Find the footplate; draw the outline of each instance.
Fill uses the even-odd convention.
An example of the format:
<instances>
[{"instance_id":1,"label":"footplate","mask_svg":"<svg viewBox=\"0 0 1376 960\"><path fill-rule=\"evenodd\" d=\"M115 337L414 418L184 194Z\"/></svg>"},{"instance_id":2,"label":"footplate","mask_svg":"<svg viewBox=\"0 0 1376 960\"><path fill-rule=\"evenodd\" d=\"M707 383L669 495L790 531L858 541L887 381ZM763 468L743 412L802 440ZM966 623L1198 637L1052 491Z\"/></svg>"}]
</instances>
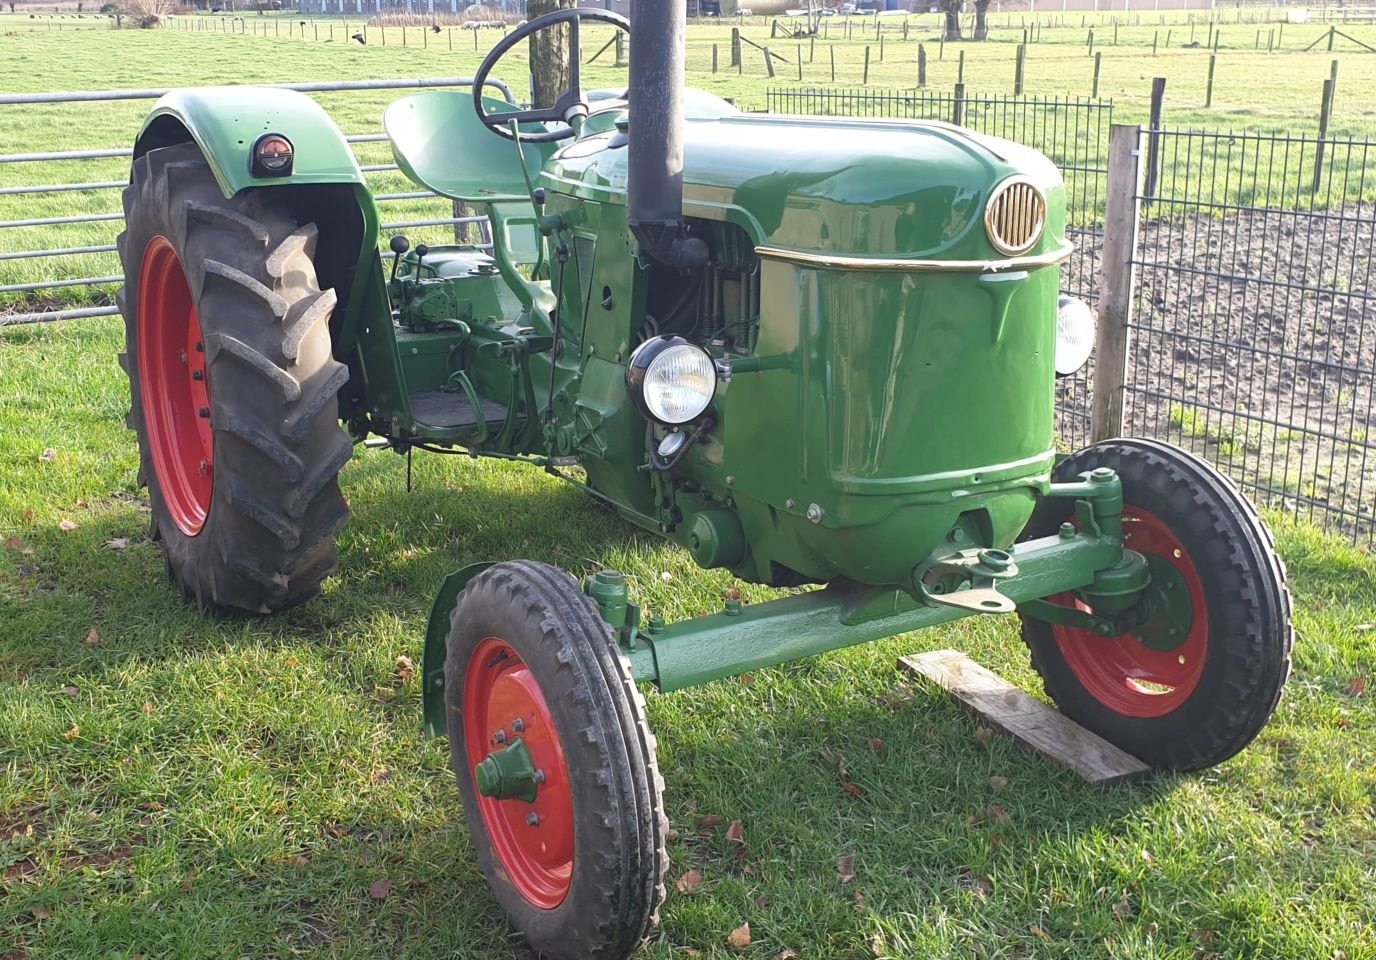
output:
<instances>
[{"instance_id":1,"label":"footplate","mask_svg":"<svg viewBox=\"0 0 1376 960\"><path fill-rule=\"evenodd\" d=\"M1017 575L1018 569L1010 554L997 549L969 549L940 558L914 571L914 584L923 601L931 605L944 605L984 614L1013 613L1016 609L1015 602L997 590L997 581Z\"/></svg>"}]
</instances>

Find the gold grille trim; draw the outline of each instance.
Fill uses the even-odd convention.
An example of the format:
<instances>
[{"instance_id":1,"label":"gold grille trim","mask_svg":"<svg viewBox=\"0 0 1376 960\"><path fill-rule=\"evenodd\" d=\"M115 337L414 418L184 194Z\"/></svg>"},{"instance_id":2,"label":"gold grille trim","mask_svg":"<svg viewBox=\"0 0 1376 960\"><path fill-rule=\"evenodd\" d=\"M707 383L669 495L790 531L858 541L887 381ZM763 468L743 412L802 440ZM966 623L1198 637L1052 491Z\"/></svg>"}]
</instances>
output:
<instances>
[{"instance_id":1,"label":"gold grille trim","mask_svg":"<svg viewBox=\"0 0 1376 960\"><path fill-rule=\"evenodd\" d=\"M1041 237L1046 221L1046 203L1042 192L1030 181L1020 176L1003 181L995 190L985 210L986 233L991 243L1000 253L1011 256L1023 253L1031 249Z\"/></svg>"}]
</instances>

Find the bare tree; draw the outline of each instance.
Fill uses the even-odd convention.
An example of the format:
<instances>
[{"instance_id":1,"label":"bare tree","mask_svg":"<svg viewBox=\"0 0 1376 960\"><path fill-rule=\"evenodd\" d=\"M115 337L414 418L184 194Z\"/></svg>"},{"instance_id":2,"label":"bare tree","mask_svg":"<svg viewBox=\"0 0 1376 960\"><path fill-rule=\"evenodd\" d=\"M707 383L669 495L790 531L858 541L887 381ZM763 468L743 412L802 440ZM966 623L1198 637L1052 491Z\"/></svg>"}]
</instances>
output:
<instances>
[{"instance_id":1,"label":"bare tree","mask_svg":"<svg viewBox=\"0 0 1376 960\"><path fill-rule=\"evenodd\" d=\"M984 41L988 39L988 31L987 13L991 0L974 0L975 14L974 33L973 40L978 41Z\"/></svg>"},{"instance_id":2,"label":"bare tree","mask_svg":"<svg viewBox=\"0 0 1376 960\"><path fill-rule=\"evenodd\" d=\"M960 18L964 5L964 0L941 0L940 6L944 14L945 31L944 38L949 41L958 41L963 39Z\"/></svg>"},{"instance_id":3,"label":"bare tree","mask_svg":"<svg viewBox=\"0 0 1376 960\"><path fill-rule=\"evenodd\" d=\"M532 80L532 102L535 107L551 107L568 84L569 78L567 44L568 31L566 25L560 25L533 36L530 41L530 60ZM529 19L576 6L576 0L529 0L527 11Z\"/></svg>"},{"instance_id":4,"label":"bare tree","mask_svg":"<svg viewBox=\"0 0 1376 960\"><path fill-rule=\"evenodd\" d=\"M126 0L123 6L123 12L134 18L140 27L145 28L156 26L168 15L174 12L178 5L178 0Z\"/></svg>"}]
</instances>

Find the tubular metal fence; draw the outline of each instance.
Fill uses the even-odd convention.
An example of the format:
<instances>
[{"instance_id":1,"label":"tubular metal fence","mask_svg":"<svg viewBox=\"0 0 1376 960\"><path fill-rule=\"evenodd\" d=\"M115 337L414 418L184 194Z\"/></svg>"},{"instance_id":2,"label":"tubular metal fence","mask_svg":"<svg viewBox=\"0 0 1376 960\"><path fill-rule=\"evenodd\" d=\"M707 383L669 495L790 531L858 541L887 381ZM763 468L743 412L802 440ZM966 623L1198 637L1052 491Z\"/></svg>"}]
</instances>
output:
<instances>
[{"instance_id":1,"label":"tubular metal fence","mask_svg":"<svg viewBox=\"0 0 1376 960\"><path fill-rule=\"evenodd\" d=\"M1071 97L989 96L966 92L962 84L953 91L852 89L772 88L767 91L767 107L776 112L809 115L941 120L1027 145L1044 153L1058 165L1066 180L1067 232L1076 249L1062 269L1062 292L1094 303L1097 296L1098 253L1101 249L1109 133L1113 120L1113 101ZM1062 444L1077 449L1089 443L1091 367L1058 382L1057 427Z\"/></svg>"},{"instance_id":2,"label":"tubular metal fence","mask_svg":"<svg viewBox=\"0 0 1376 960\"><path fill-rule=\"evenodd\" d=\"M1257 500L1370 542L1376 537L1376 443L1371 435L1376 387L1376 294L1371 289L1376 221L1376 143L1263 134L1169 130L1147 135L1148 152L1155 152L1159 171L1154 188L1139 195L1144 212L1134 262L1137 278L1125 386L1125 432L1170 440L1195 451L1227 472Z\"/></svg>"},{"instance_id":3,"label":"tubular metal fence","mask_svg":"<svg viewBox=\"0 0 1376 960\"><path fill-rule=\"evenodd\" d=\"M122 210L105 210L60 216L32 216L39 199L62 193L76 195L85 207L105 205L95 198L110 196L110 206L119 207L119 194L128 179L82 179L64 183L15 182L15 176L0 172L0 326L117 314L113 301L114 286L122 282L122 276L89 272L93 261L108 267L123 220ZM409 217L382 224L384 230L448 227L467 234L470 224L484 224L486 217L456 216L452 205L427 189L375 190L378 204L404 203ZM72 161L81 169L109 173L109 161L133 156L130 147L121 148L0 154L0 171L9 170L8 165L44 164L49 169L69 170ZM114 90L0 95L0 107L31 108L35 105L73 105L156 99L168 91L159 89ZM279 84L279 88L311 93L372 90L401 90L471 86L470 78L436 78ZM387 137L380 131L345 137L357 155L366 145L387 143ZM92 306L72 307L51 293L85 287ZM360 167L370 180L399 170L395 163L366 163L360 155ZM33 264L46 258L61 258L59 269L35 271ZM498 81L488 81L510 100L511 92ZM73 238L92 242L65 242Z\"/></svg>"}]
</instances>

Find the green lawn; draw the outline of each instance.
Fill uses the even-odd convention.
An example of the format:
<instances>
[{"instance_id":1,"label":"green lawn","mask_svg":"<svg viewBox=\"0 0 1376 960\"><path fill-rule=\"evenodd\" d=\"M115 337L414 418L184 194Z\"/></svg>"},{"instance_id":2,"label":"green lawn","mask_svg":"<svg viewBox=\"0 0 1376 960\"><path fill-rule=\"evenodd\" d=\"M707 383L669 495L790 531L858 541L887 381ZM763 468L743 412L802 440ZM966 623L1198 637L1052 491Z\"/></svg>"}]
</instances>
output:
<instances>
[{"instance_id":1,"label":"green lawn","mask_svg":"<svg viewBox=\"0 0 1376 960\"><path fill-rule=\"evenodd\" d=\"M414 492L405 493L405 462L389 452L362 451L343 472L355 519L342 536L340 573L327 582L325 597L278 619L209 622L198 618L164 580L134 450L116 319L0 330L0 956L7 958L507 957L523 955L489 898L474 861L442 743L420 735L420 692L397 658L419 660L424 619L435 587L449 569L477 560L523 556L558 564L578 575L604 565L626 570L636 596L673 620L715 607L732 583L609 517L576 491L525 467L420 455ZM968 622L650 700L672 823L670 898L646 958L1376 958L1376 559L1313 530L1275 517L1298 603L1295 674L1274 722L1236 759L1205 774L1100 791L995 736L933 687L910 686L894 665L900 653L958 646L1027 689L1039 689L1012 621ZM61 30L0 14L0 90L471 74L477 57L464 51L170 31ZM1208 122L1312 131L1313 78L1327 76L1328 56L1230 51ZM128 143L147 103L0 110L0 150L74 149ZM1122 27L1118 51L1106 50L1104 88L1130 120L1144 114L1145 91L1159 65L1181 92L1178 122L1198 122L1183 106L1208 58L1195 49L1149 59L1151 26ZM1078 27L1046 32L1029 63L1029 90L1086 93L1089 64ZM1343 54L1339 117L1354 133L1376 128L1376 55ZM724 28L695 28L691 82L761 105L768 79L710 74L710 45ZM117 191L63 194L26 208L9 197L0 220L118 209ZM120 178L125 163L0 166L0 187L39 180ZM109 242L106 227L0 232L0 250ZM348 133L375 130L389 93L321 97ZM1011 32L968 50L967 73L978 66L1005 92L1011 85ZM891 47L872 82L903 83L917 38ZM0 262L0 284L71 268L57 261ZM849 80L857 80L864 43L837 47ZM955 80L951 45L931 82L947 88ZM747 921L755 943L733 951L727 934ZM1286 27L1287 49L1323 29ZM593 68L591 84L614 84L622 71ZM671 888L689 869L703 880L687 893ZM724 836L738 819L745 850ZM403 180L381 177L378 189L404 189ZM368 162L383 162L387 148L369 148Z\"/></svg>"},{"instance_id":2,"label":"green lawn","mask_svg":"<svg viewBox=\"0 0 1376 960\"><path fill-rule=\"evenodd\" d=\"M342 540L342 565L320 600L278 619L213 622L199 619L165 582L158 549L146 539L147 501L135 485L136 446L122 424L128 391L114 360L122 339L115 319L0 331L0 790L0 942L8 958L175 957L509 957L516 948L475 867L442 742L422 738L417 682L398 677L397 657L418 661L429 598L445 571L481 558L534 557L581 574L604 564L628 571L636 596L672 620L718 605L729 579L694 569L688 555L631 531L569 488L524 467L420 456L410 496L399 456L362 451L342 475L355 515ZM650 700L673 827L671 882L693 868L704 878L690 893L671 892L661 930L642 957L728 956L727 934L748 920L755 942L745 956L868 957L1376 958L1376 707L1353 687L1376 664L1376 560L1303 527L1280 521L1280 542L1294 582L1299 629L1294 676L1277 717L1248 751L1215 771L1099 792L999 737L992 738L936 688L907 687L894 662L899 653L956 645L1029 689L1038 689L1011 619L990 619L890 641ZM733 819L743 823L745 853L724 837ZM843 883L836 863L853 856L855 880ZM377 880L391 881L385 900L369 896ZM841 788L841 758L859 796Z\"/></svg>"}]
</instances>

